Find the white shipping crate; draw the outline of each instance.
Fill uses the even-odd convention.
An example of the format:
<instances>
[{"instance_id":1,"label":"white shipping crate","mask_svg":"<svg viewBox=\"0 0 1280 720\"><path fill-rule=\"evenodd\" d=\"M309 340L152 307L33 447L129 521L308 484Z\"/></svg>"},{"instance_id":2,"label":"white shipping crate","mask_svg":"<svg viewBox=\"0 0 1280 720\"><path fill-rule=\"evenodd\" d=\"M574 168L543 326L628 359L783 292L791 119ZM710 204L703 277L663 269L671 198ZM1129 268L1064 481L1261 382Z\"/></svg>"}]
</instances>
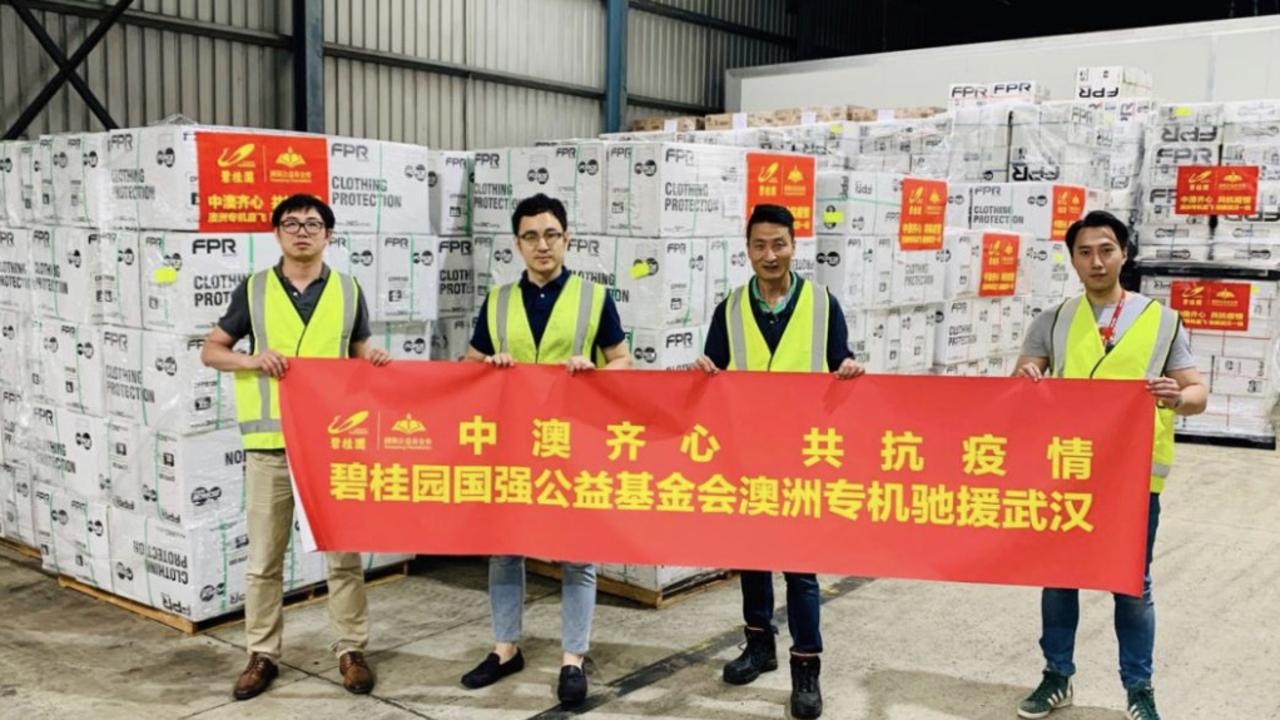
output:
<instances>
[{"instance_id":1,"label":"white shipping crate","mask_svg":"<svg viewBox=\"0 0 1280 720\"><path fill-rule=\"evenodd\" d=\"M253 273L273 267L282 258L278 240L271 234L211 234L152 232L141 233L143 304L142 315L143 327L149 330L192 336L205 336L225 312L236 287Z\"/></svg>"},{"instance_id":2,"label":"white shipping crate","mask_svg":"<svg viewBox=\"0 0 1280 720\"><path fill-rule=\"evenodd\" d=\"M101 322L102 314L95 282L101 260L101 234L82 228L50 227L38 227L31 230L29 247L32 296L32 309L35 314L80 323Z\"/></svg>"},{"instance_id":3,"label":"white shipping crate","mask_svg":"<svg viewBox=\"0 0 1280 720\"><path fill-rule=\"evenodd\" d=\"M94 313L95 322L138 328L142 327L142 258L139 233L131 231L105 231L91 230L91 235L96 233L98 249L98 262L92 285L97 307Z\"/></svg>"},{"instance_id":4,"label":"white shipping crate","mask_svg":"<svg viewBox=\"0 0 1280 720\"><path fill-rule=\"evenodd\" d=\"M471 195L474 154L468 151L450 151L432 150L429 154L428 182L430 197L429 203L431 234L439 236L466 236L471 234Z\"/></svg>"},{"instance_id":5,"label":"white shipping crate","mask_svg":"<svg viewBox=\"0 0 1280 720\"><path fill-rule=\"evenodd\" d=\"M517 203L521 200L539 193L558 199L565 204L570 233L599 233L604 229L602 213L603 209L606 143L601 141L585 141L575 144L482 150L474 152L474 181L472 199L473 230L480 234L504 234L511 231L511 217Z\"/></svg>"},{"instance_id":6,"label":"white shipping crate","mask_svg":"<svg viewBox=\"0 0 1280 720\"><path fill-rule=\"evenodd\" d=\"M602 236L591 236L575 235L568 242L564 257L564 267L588 280L604 286L609 293L617 300L619 283L619 275L628 268L619 268L619 245L632 241Z\"/></svg>"},{"instance_id":7,"label":"white shipping crate","mask_svg":"<svg viewBox=\"0 0 1280 720\"><path fill-rule=\"evenodd\" d=\"M204 338L109 326L103 330L105 388L108 413L113 417L139 425L184 434L236 427L234 373L226 373L204 366L200 359ZM242 351L247 350L248 340L244 338L236 347Z\"/></svg>"},{"instance_id":8,"label":"white shipping crate","mask_svg":"<svg viewBox=\"0 0 1280 720\"><path fill-rule=\"evenodd\" d=\"M497 235L477 235L472 238L474 250L474 273L476 292L476 308L486 298L490 289L504 285L518 282L526 267L511 235L503 234ZM574 240L578 239L571 235Z\"/></svg>"},{"instance_id":9,"label":"white shipping crate","mask_svg":"<svg viewBox=\"0 0 1280 720\"><path fill-rule=\"evenodd\" d=\"M978 299L952 300L943 304L936 319L936 331L934 359L934 365L951 365L978 360L990 354L989 329L983 326L984 315L981 310L988 305L984 300Z\"/></svg>"},{"instance_id":10,"label":"white shipping crate","mask_svg":"<svg viewBox=\"0 0 1280 720\"><path fill-rule=\"evenodd\" d=\"M467 237L438 238L440 274L438 309L436 314L457 315L465 315L474 312L476 308L477 287L475 281L475 254L472 238Z\"/></svg>"},{"instance_id":11,"label":"white shipping crate","mask_svg":"<svg viewBox=\"0 0 1280 720\"><path fill-rule=\"evenodd\" d=\"M144 455L148 450L144 443L147 433L141 426L114 418L109 418L107 425L110 501L112 506L131 511L139 511L142 506L142 466Z\"/></svg>"},{"instance_id":12,"label":"white shipping crate","mask_svg":"<svg viewBox=\"0 0 1280 720\"><path fill-rule=\"evenodd\" d=\"M441 297L459 298L474 295L474 281L469 268L442 273L440 258L440 239L433 236L417 235L381 235L377 255L378 280L376 284L378 294L376 300L369 306L371 319L378 322L431 320L438 317Z\"/></svg>"},{"instance_id":13,"label":"white shipping crate","mask_svg":"<svg viewBox=\"0 0 1280 720\"><path fill-rule=\"evenodd\" d=\"M52 493L51 514L54 544L55 564L61 574L68 575L83 583L110 591L113 585L113 575L110 561L109 524L109 504L87 499L65 490L55 489Z\"/></svg>"},{"instance_id":14,"label":"white shipping crate","mask_svg":"<svg viewBox=\"0 0 1280 720\"><path fill-rule=\"evenodd\" d=\"M112 565L116 573L115 592L138 602L197 621L233 612L243 606L245 598L245 570L248 558L248 536L243 518L221 519L197 526L183 527L162 522L141 514L111 508L109 529Z\"/></svg>"},{"instance_id":15,"label":"white shipping crate","mask_svg":"<svg viewBox=\"0 0 1280 720\"><path fill-rule=\"evenodd\" d=\"M245 508L245 453L238 428L232 428L198 435L183 436L160 432L150 432L143 436L144 451L141 472L142 512L164 521L185 526L199 524L216 517L241 517Z\"/></svg>"},{"instance_id":16,"label":"white shipping crate","mask_svg":"<svg viewBox=\"0 0 1280 720\"><path fill-rule=\"evenodd\" d=\"M607 169L607 235L632 237L724 237L740 233L745 229L746 181L746 149L725 146L627 143L609 146Z\"/></svg>"},{"instance_id":17,"label":"white shipping crate","mask_svg":"<svg viewBox=\"0 0 1280 720\"><path fill-rule=\"evenodd\" d=\"M47 390L55 404L77 413L100 416L106 416L106 397L104 393L103 330L101 326L61 322L47 322L41 323L42 335L40 342L44 350Z\"/></svg>"},{"instance_id":18,"label":"white shipping crate","mask_svg":"<svg viewBox=\"0 0 1280 720\"><path fill-rule=\"evenodd\" d=\"M434 321L418 321L416 322L386 323L371 323L371 336L369 341L373 346L386 350L393 359L402 360L431 360L431 353Z\"/></svg>"},{"instance_id":19,"label":"white shipping crate","mask_svg":"<svg viewBox=\"0 0 1280 720\"><path fill-rule=\"evenodd\" d=\"M105 500L109 498L110 472L107 423L105 418L83 415L45 404L29 403L24 409L24 416L18 424L29 429L24 440L29 453L28 458L32 481L71 490L86 497Z\"/></svg>"},{"instance_id":20,"label":"white shipping crate","mask_svg":"<svg viewBox=\"0 0 1280 720\"><path fill-rule=\"evenodd\" d=\"M708 243L705 239L617 239L619 274L615 299L623 326L656 329L704 323L706 317L706 259Z\"/></svg>"},{"instance_id":21,"label":"white shipping crate","mask_svg":"<svg viewBox=\"0 0 1280 720\"><path fill-rule=\"evenodd\" d=\"M325 262L333 270L350 275L355 279L365 299L367 309L372 313L376 299L380 294L378 282L379 278L378 260L380 247L379 236L373 234L353 233L335 233L325 251Z\"/></svg>"},{"instance_id":22,"label":"white shipping crate","mask_svg":"<svg viewBox=\"0 0 1280 720\"><path fill-rule=\"evenodd\" d=\"M32 308L30 240L30 230L0 226L0 308L29 314Z\"/></svg>"},{"instance_id":23,"label":"white shipping crate","mask_svg":"<svg viewBox=\"0 0 1280 720\"><path fill-rule=\"evenodd\" d=\"M723 302L734 289L746 285L755 274L748 257L745 240L741 237L713 238L708 241L707 268L707 307L708 317ZM818 250L815 242L815 279L818 260Z\"/></svg>"},{"instance_id":24,"label":"white shipping crate","mask_svg":"<svg viewBox=\"0 0 1280 720\"><path fill-rule=\"evenodd\" d=\"M898 235L901 214L903 175L885 173L820 171L817 175L816 188L816 201L820 223L818 227L820 233L852 235Z\"/></svg>"},{"instance_id":25,"label":"white shipping crate","mask_svg":"<svg viewBox=\"0 0 1280 720\"><path fill-rule=\"evenodd\" d=\"M683 370L691 368L693 364L703 353L709 325L700 324L684 327L670 328L661 330L638 328L626 328L627 344L632 356L632 369L653 370Z\"/></svg>"}]
</instances>

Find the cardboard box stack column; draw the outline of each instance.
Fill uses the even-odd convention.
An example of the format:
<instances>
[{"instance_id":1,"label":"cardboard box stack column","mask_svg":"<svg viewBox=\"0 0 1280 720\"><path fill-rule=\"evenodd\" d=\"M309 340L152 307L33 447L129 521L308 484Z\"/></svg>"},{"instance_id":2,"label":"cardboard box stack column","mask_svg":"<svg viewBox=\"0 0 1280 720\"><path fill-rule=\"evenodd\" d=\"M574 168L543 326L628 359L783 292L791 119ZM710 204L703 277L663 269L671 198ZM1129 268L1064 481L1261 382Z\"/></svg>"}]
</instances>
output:
<instances>
[{"instance_id":1,"label":"cardboard box stack column","mask_svg":"<svg viewBox=\"0 0 1280 720\"><path fill-rule=\"evenodd\" d=\"M405 145L239 129L167 126L47 138L34 143L0 145L0 170L19 159L15 197L29 198L11 205L7 173L0 243L0 356L19 371L5 374L0 501L6 536L40 549L47 569L198 622L242 606L248 540L244 525L245 461L235 414L233 376L207 369L198 361L203 339L225 310L235 287L251 273L273 266L280 258L279 244L271 233L242 231L245 223L265 223L272 204L294 190L323 193L335 208L340 232L326 259L336 268L358 275L373 321L389 318L417 323L424 340L436 315L439 242L429 233L426 149ZM323 555L303 553L299 535L286 558L286 590L324 579Z\"/></svg>"},{"instance_id":2,"label":"cardboard box stack column","mask_svg":"<svg viewBox=\"0 0 1280 720\"><path fill-rule=\"evenodd\" d=\"M1142 293L1173 307L1212 308L1214 303L1225 302L1244 315L1231 329L1211 329L1183 314L1197 367L1206 378L1210 393L1207 412L1196 416L1177 418L1177 432L1194 435L1238 438L1267 443L1275 440L1274 409L1280 394L1280 280L1207 278L1201 277L1147 275L1142 280Z\"/></svg>"},{"instance_id":3,"label":"cardboard box stack column","mask_svg":"<svg viewBox=\"0 0 1280 720\"><path fill-rule=\"evenodd\" d=\"M1178 168L1184 166L1218 165L1222 139L1223 106L1219 103L1199 103L1195 104L1164 104L1159 106L1148 129L1143 160L1142 183L1143 206L1139 224L1136 229L1139 259L1180 260L1202 261L1210 259L1210 217L1205 215L1184 215L1176 212Z\"/></svg>"},{"instance_id":4,"label":"cardboard box stack column","mask_svg":"<svg viewBox=\"0 0 1280 720\"><path fill-rule=\"evenodd\" d=\"M1256 212L1248 215L1218 215L1211 245L1214 261L1275 266L1280 265L1280 101L1273 100L1225 103L1221 165L1257 166L1259 174L1259 188Z\"/></svg>"}]
</instances>

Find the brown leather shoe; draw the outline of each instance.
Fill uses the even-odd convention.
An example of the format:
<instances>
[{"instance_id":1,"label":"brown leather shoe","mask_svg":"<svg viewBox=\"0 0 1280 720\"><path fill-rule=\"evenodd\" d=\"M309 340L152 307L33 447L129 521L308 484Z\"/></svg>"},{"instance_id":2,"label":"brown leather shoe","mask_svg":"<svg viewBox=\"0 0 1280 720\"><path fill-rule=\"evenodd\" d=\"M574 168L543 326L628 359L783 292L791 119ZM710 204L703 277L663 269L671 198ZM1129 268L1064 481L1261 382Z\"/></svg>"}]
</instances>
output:
<instances>
[{"instance_id":1,"label":"brown leather shoe","mask_svg":"<svg viewBox=\"0 0 1280 720\"><path fill-rule=\"evenodd\" d=\"M251 653L247 667L242 672L235 683L233 695L236 700L245 700L255 697L268 689L273 680L278 676L278 666L268 657L258 653Z\"/></svg>"},{"instance_id":2,"label":"brown leather shoe","mask_svg":"<svg viewBox=\"0 0 1280 720\"><path fill-rule=\"evenodd\" d=\"M340 663L339 667L345 689L354 694L367 694L371 692L375 683L375 678L365 659L364 654L358 651L350 651L343 654L340 658Z\"/></svg>"}]
</instances>

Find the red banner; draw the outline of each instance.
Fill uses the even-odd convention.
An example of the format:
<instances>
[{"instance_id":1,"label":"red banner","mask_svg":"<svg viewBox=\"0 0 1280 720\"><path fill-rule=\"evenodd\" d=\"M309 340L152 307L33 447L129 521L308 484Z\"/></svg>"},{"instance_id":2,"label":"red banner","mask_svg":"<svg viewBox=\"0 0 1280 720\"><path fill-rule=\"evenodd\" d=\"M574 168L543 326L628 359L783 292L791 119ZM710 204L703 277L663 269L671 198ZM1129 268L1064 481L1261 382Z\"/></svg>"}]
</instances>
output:
<instances>
[{"instance_id":1,"label":"red banner","mask_svg":"<svg viewBox=\"0 0 1280 720\"><path fill-rule=\"evenodd\" d=\"M930 180L909 177L903 179L899 236L900 249L905 250L938 250L942 248L948 195L946 181Z\"/></svg>"},{"instance_id":2,"label":"red banner","mask_svg":"<svg viewBox=\"0 0 1280 720\"><path fill-rule=\"evenodd\" d=\"M1079 186L1063 185L1054 185L1053 194L1051 240L1065 241L1066 233L1070 226L1084 215L1085 203L1085 189Z\"/></svg>"},{"instance_id":3,"label":"red banner","mask_svg":"<svg viewBox=\"0 0 1280 720\"><path fill-rule=\"evenodd\" d=\"M500 370L469 363L396 362L382 369L354 360L297 359L282 383L281 408L290 464L319 549L474 555L515 554L579 561L801 571L1140 592L1144 564L1153 413L1151 399L1142 382L888 376L839 381L826 374L598 372L572 376L556 366L523 366Z\"/></svg>"},{"instance_id":4,"label":"red banner","mask_svg":"<svg viewBox=\"0 0 1280 720\"><path fill-rule=\"evenodd\" d=\"M1188 281L1173 281L1171 288L1170 306L1181 315L1184 325L1190 329L1203 329L1225 331L1248 331L1249 325L1251 284L1246 283Z\"/></svg>"},{"instance_id":5,"label":"red banner","mask_svg":"<svg viewBox=\"0 0 1280 720\"><path fill-rule=\"evenodd\" d=\"M814 221L816 170L816 159L812 156L752 152L747 154L747 214L748 218L758 204L773 204L785 206L793 213L795 237L813 237L815 232Z\"/></svg>"},{"instance_id":6,"label":"red banner","mask_svg":"<svg viewBox=\"0 0 1280 720\"><path fill-rule=\"evenodd\" d=\"M1180 166L1178 170L1175 209L1176 214L1193 215L1250 215L1257 212L1257 203L1259 176L1259 166Z\"/></svg>"},{"instance_id":7,"label":"red banner","mask_svg":"<svg viewBox=\"0 0 1280 720\"><path fill-rule=\"evenodd\" d=\"M1020 252L1020 238L1017 234L986 232L983 236L982 260L979 296L983 297L1002 296L1010 296L1015 293Z\"/></svg>"},{"instance_id":8,"label":"red banner","mask_svg":"<svg viewBox=\"0 0 1280 720\"><path fill-rule=\"evenodd\" d=\"M326 138L252 133L198 132L196 138L200 204L200 230L207 232L258 232L271 230L270 216L276 205L288 196L298 193L308 193L328 202L328 164Z\"/></svg>"}]
</instances>

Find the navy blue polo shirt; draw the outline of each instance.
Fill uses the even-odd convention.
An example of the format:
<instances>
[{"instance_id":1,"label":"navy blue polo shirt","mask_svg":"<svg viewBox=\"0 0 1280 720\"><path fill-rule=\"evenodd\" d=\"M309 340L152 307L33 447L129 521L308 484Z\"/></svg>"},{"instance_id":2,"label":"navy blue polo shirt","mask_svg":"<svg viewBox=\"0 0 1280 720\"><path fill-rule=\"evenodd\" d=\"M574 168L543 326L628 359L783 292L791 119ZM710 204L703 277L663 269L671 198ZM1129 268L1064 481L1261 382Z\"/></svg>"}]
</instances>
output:
<instances>
[{"instance_id":1,"label":"navy blue polo shirt","mask_svg":"<svg viewBox=\"0 0 1280 720\"><path fill-rule=\"evenodd\" d=\"M528 280L526 272L522 274L518 283L523 303L535 344L539 346L553 308L572 272L565 268L559 275L541 288ZM606 292L595 340L595 348L603 350L624 342L626 338L613 298ZM477 351L487 356L496 352L487 323L487 296L481 305L470 345Z\"/></svg>"},{"instance_id":2,"label":"navy blue polo shirt","mask_svg":"<svg viewBox=\"0 0 1280 720\"><path fill-rule=\"evenodd\" d=\"M755 321L763 336L771 353L775 351L785 330L793 315L805 280L793 275L798 283L786 307L774 314L761 308L754 295L750 304ZM848 329L842 309L835 297L826 292L829 302L827 345L827 370L833 372L848 358L854 357L848 347ZM705 344L704 352L716 367L723 370L729 368L730 352L726 316L727 298L715 308Z\"/></svg>"}]
</instances>

